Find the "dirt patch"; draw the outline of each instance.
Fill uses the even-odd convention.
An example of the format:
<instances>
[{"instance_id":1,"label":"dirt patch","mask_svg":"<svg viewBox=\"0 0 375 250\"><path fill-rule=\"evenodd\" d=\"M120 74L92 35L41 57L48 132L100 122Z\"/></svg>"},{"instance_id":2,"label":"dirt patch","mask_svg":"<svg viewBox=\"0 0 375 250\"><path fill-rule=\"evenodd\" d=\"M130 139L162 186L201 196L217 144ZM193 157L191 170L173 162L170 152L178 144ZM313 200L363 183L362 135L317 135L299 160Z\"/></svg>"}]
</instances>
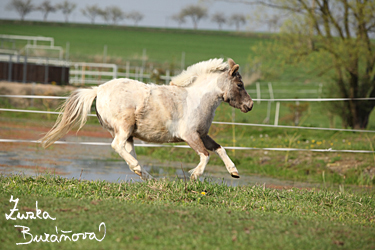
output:
<instances>
[{"instance_id":1,"label":"dirt patch","mask_svg":"<svg viewBox=\"0 0 375 250\"><path fill-rule=\"evenodd\" d=\"M349 170L355 168L356 168L362 164L364 163L353 159L346 159L344 160L337 161L333 163L328 163L327 166L329 169L340 174L344 174Z\"/></svg>"}]
</instances>

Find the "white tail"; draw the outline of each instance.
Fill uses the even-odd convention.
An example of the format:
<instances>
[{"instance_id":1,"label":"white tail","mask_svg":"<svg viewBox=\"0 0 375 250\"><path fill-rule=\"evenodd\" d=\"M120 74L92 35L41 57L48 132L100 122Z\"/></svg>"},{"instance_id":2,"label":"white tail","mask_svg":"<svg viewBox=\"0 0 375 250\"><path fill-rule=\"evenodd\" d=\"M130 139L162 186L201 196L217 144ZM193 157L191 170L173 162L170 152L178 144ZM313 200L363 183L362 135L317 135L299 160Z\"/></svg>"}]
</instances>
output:
<instances>
[{"instance_id":1,"label":"white tail","mask_svg":"<svg viewBox=\"0 0 375 250\"><path fill-rule=\"evenodd\" d=\"M97 87L93 87L92 89L79 89L73 92L70 96L67 101L65 101L61 108L61 112L57 119L57 120L53 127L44 137L40 139L43 147L46 148L62 137L67 133L80 121L79 131L83 127L87 120L87 116L90 111L92 103L97 95Z\"/></svg>"}]
</instances>

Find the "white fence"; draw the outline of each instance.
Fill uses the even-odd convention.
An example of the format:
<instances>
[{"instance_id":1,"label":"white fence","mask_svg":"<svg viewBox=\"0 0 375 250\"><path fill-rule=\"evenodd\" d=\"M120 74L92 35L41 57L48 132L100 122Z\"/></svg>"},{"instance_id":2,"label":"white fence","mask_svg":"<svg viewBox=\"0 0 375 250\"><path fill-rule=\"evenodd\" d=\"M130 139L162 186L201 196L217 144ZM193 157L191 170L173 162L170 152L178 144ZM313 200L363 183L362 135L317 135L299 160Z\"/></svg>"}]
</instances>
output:
<instances>
[{"instance_id":1,"label":"white fence","mask_svg":"<svg viewBox=\"0 0 375 250\"><path fill-rule=\"evenodd\" d=\"M125 77L126 78L130 78L141 81L150 82L152 77L152 72L155 72L155 69L138 66L131 66L129 61L124 65L120 65L104 63L73 62L57 59L41 57L28 57L9 54L11 55L0 55L0 61L11 63L32 63L45 65L70 67L69 76L69 83L74 85L77 84L81 85L88 84L101 84L115 78ZM172 76L169 70L166 70L164 74L156 72L155 77L158 77L164 84L169 84Z\"/></svg>"},{"instance_id":2,"label":"white fence","mask_svg":"<svg viewBox=\"0 0 375 250\"><path fill-rule=\"evenodd\" d=\"M147 72L145 67L134 66L130 67L130 62L127 62L125 66L121 66L114 64L96 63L76 62L70 62L70 84L101 84L112 79L117 78L130 78L141 81L146 81L146 82L151 80L151 73L154 69L147 69ZM161 75L157 76L166 84L170 84L169 83L171 79L170 71L166 70L165 75Z\"/></svg>"},{"instance_id":3,"label":"white fence","mask_svg":"<svg viewBox=\"0 0 375 250\"><path fill-rule=\"evenodd\" d=\"M290 126L275 125L259 124L241 123L229 122L223 122L217 121L212 123L216 124L238 126L247 126L270 127L278 128L295 129L309 129L314 130L333 131L352 132L371 133L375 133L375 131L371 130L358 130L348 129L326 128L312 127ZM265 148L243 147L227 146L226 149L243 150L254 150L277 151L298 151L321 152L360 153L375 153L375 151L371 150L338 150L330 148L326 149L313 149L291 148ZM0 97L5 98L26 98L59 99L65 99L68 97L54 96L41 96L19 95L0 95ZM54 114L58 116L59 112L44 111L32 110L10 109L0 108L0 111L15 112L42 113L40 114ZM71 142L57 141L56 144L76 144L83 145L106 146L110 145L110 143L94 142ZM12 139L0 138L0 142L5 143L40 143L39 141L31 140L24 140ZM188 146L182 145L170 145L148 144L136 144L136 146L141 147L167 147L188 148ZM347 101L351 99L339 98L327 98L325 99L317 99L320 101ZM371 100L375 99L375 98L356 98L361 100L366 99L366 100L371 99ZM289 101L295 99L281 99L278 101ZM318 101L315 99L304 99L304 101ZM268 101L272 99L264 99L264 101ZM93 114L89 114L89 116L97 116Z\"/></svg>"}]
</instances>

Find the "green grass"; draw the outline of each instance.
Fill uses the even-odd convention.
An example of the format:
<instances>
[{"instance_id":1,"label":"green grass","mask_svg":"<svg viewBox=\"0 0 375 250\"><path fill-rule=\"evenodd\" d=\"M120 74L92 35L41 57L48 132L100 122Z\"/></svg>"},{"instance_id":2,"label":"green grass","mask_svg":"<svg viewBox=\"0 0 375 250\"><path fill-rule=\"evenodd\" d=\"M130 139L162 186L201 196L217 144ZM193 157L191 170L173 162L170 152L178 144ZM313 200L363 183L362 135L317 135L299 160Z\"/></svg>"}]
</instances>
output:
<instances>
[{"instance_id":1,"label":"green grass","mask_svg":"<svg viewBox=\"0 0 375 250\"><path fill-rule=\"evenodd\" d=\"M55 37L55 45L65 47L66 42L70 42L70 57L75 60L91 60L101 56L104 44L108 45L108 54L112 59L131 60L138 60L145 47L150 61L166 63L168 67L175 67L179 65L182 51L186 52L186 66L212 57L232 57L241 65L247 64L250 58L261 51L254 52L250 48L265 42L273 41L272 36L265 34L242 33L211 31L198 31L174 29L119 27L99 25L6 21L0 22L0 33L23 35L38 35ZM241 171L254 174L267 175L287 179L322 182L322 173L325 173L327 182L343 184L374 185L374 176L367 174L367 169L375 165L373 154L337 154L331 153L319 154L274 152L267 156L272 159L265 161L265 154L260 151L229 151L230 155ZM269 147L289 147L305 149L318 148L329 149L373 150L374 135L361 133L318 131L235 126L235 138L233 138L233 127L226 125L213 125L209 134L224 146L238 146L262 148ZM273 86L274 98L318 98L319 83L323 78L314 76L310 69L292 66L280 72ZM299 126L341 128L341 120L328 112L326 103L312 102L300 118ZM196 163L199 159L193 154L186 154L186 149L139 149L138 154L150 155L157 159ZM254 108L250 113L244 114L236 109L234 122L249 123L263 123L267 113L267 102L255 103ZM1 112L1 117L19 122L40 121L51 123L56 119L55 115ZM279 125L293 125L293 113L287 105L292 103L281 103ZM217 110L215 120L232 122L232 108L223 103ZM349 161L353 167L344 173L339 173L331 169L329 164L344 164ZM261 82L262 98L269 98L268 81ZM272 103L269 123L274 124L276 103ZM368 129L375 130L375 112L371 113ZM221 160L215 156L210 159L211 164L222 165ZM4 97L0 101L1 107L12 107ZM247 88L255 99L255 84ZM90 118L88 124L97 125L97 118ZM315 93L300 93L299 90L313 90ZM42 109L34 107L30 109ZM50 110L56 109L51 106Z\"/></svg>"},{"instance_id":2,"label":"green grass","mask_svg":"<svg viewBox=\"0 0 375 250\"><path fill-rule=\"evenodd\" d=\"M67 42L71 43L69 52L71 60L84 60L90 58L92 59L95 55L102 56L104 44L108 46L108 57L121 58L125 60L138 60L142 55L143 49L147 49L147 55L150 61L155 61L161 63L167 62L178 67L180 66L182 52L185 52L186 66L193 64L200 61L216 57L232 57L240 64L245 65L251 52L250 47L269 36L258 34L245 34L230 32L197 31L173 29L141 28L101 25L68 24L60 23L28 22L7 21L1 20L0 33L5 34L18 35L41 36L53 37L55 40L55 45L65 48Z\"/></svg>"},{"instance_id":3,"label":"green grass","mask_svg":"<svg viewBox=\"0 0 375 250\"><path fill-rule=\"evenodd\" d=\"M20 231L16 231L15 225L28 226L32 235L55 234L55 225L60 230L70 231L74 233L87 232L95 232L99 238L104 235L98 232L98 226L103 221L106 226L106 238L101 242L82 240L75 242L47 243L34 243L22 246L26 249L95 249L117 249L121 248L132 249L233 249L353 249L370 249L374 244L374 219L375 219L373 194L366 192L357 193L322 190L301 190L297 189L283 190L266 189L260 186L229 187L207 181L202 182L166 181L155 181L136 183L123 182L119 183L111 183L103 181L79 181L50 176L39 176L35 178L18 176L6 177L0 176L0 188L1 215L1 235L2 249L14 249L17 242L25 242ZM18 206L20 212L35 211L35 202L38 201L38 208L48 212L55 220L5 220L4 214L9 212L15 203L9 203L10 195L20 199Z\"/></svg>"}]
</instances>

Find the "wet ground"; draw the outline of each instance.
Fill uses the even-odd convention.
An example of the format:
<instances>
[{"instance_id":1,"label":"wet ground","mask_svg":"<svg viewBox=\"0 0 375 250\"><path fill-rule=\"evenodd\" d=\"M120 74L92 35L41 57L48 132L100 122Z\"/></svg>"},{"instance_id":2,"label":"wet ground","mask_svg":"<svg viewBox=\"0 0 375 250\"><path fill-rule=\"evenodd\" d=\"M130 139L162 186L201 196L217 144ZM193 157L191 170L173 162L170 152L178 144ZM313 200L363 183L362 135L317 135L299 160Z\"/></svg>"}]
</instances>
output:
<instances>
[{"instance_id":1,"label":"wet ground","mask_svg":"<svg viewBox=\"0 0 375 250\"><path fill-rule=\"evenodd\" d=\"M113 182L126 181L140 181L139 177L131 171L124 161L120 160L115 151L109 146L67 145L53 145L47 149L43 149L39 144L31 143L10 143L0 142L0 174L8 175L15 174L37 175L47 173L59 175L68 178L73 178L85 180L105 180ZM212 181L223 182L231 186L261 184L269 187L282 188L299 187L304 188L315 187L319 187L319 184L308 183L280 180L275 178L246 174L244 170L239 169L241 179L233 179L226 170L225 165L215 166L209 163L202 178L210 178ZM18 120L14 119L10 120L0 117L0 139L7 139L37 140L53 126L51 122ZM139 156L138 159L148 172L156 178L183 179L189 179L188 171L193 168L198 164L199 159L193 164L168 161L168 154L163 162L144 156ZM71 132L61 140L72 142L100 142L111 143L110 134L98 125L86 125L77 136L76 132ZM196 154L192 149L186 149L188 154Z\"/></svg>"},{"instance_id":2,"label":"wet ground","mask_svg":"<svg viewBox=\"0 0 375 250\"><path fill-rule=\"evenodd\" d=\"M54 174L69 178L73 178L85 180L105 180L113 182L128 181L140 181L139 177L131 171L124 161L118 160L113 160L115 153L110 146L56 145L48 149L43 149L39 144L23 143L1 143L0 150L0 174L8 175L15 174L24 174L33 176L46 173ZM283 188L300 187L318 187L319 185L308 183L281 180L274 178L255 175L245 175L242 173L240 179L234 179L229 175L224 166L213 166L209 164L206 169L204 176L200 179L209 178L213 181L222 182L232 186L245 185L264 184L269 187ZM156 178L181 179L189 179L188 170L194 168L195 164L182 163L176 162L161 162L145 156L137 157L148 172ZM64 139L67 141L85 141L110 142L110 138L101 138L68 136ZM188 153L194 154L194 150L190 150Z\"/></svg>"}]
</instances>

